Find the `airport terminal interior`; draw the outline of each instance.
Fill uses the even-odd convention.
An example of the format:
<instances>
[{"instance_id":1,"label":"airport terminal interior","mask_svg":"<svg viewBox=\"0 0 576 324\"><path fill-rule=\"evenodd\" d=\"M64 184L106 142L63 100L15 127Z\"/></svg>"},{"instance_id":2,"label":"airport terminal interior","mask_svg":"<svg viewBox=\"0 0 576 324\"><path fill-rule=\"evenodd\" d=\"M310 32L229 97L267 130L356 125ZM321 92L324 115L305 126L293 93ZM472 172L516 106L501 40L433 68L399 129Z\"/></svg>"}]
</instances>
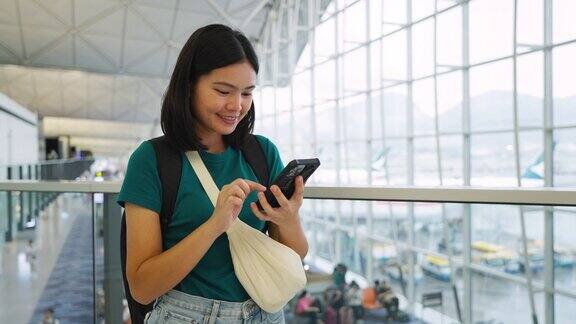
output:
<instances>
[{"instance_id":1,"label":"airport terminal interior","mask_svg":"<svg viewBox=\"0 0 576 324\"><path fill-rule=\"evenodd\" d=\"M299 217L310 248L302 263L307 276L306 293L300 291L283 308L286 323L390 323L563 324L576 323L576 79L576 0L0 0L0 323L131 323L123 288L119 256L121 207L115 202L132 153L143 141L163 135L160 123L162 102L180 51L196 29L209 24L224 24L244 33L257 52L260 67L252 96L255 112L254 133L267 137L278 149L284 165L294 159L319 158L321 165L308 180Z\"/></svg>"}]
</instances>

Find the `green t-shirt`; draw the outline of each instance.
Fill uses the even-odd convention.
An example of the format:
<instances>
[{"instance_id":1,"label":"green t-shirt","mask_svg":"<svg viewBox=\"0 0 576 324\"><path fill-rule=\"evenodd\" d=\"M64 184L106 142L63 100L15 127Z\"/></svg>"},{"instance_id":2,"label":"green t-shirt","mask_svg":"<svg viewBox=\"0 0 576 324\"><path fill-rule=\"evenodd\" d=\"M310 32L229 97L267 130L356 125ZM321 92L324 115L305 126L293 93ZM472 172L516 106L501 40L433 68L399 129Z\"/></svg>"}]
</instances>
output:
<instances>
[{"instance_id":1,"label":"green t-shirt","mask_svg":"<svg viewBox=\"0 0 576 324\"><path fill-rule=\"evenodd\" d=\"M250 298L235 275L227 235L222 233L216 240L196 266L175 288L185 293L212 299L237 302L245 301ZM163 240L164 245L168 250L210 218L214 208L185 155L182 153L182 174L173 216ZM159 214L161 209L161 183L157 170L154 149L150 141L145 141L131 155L121 190L117 202L122 206L127 202L152 210ZM224 152L216 154L200 151L200 155L216 184L219 189L238 178L259 181L241 152L229 146ZM269 177L272 181L284 168L278 151L274 144L264 137L256 135L266 155L269 171ZM239 217L246 223L259 230L263 230L265 222L261 221L252 213L249 204L257 199L256 192L252 192L246 199Z\"/></svg>"}]
</instances>

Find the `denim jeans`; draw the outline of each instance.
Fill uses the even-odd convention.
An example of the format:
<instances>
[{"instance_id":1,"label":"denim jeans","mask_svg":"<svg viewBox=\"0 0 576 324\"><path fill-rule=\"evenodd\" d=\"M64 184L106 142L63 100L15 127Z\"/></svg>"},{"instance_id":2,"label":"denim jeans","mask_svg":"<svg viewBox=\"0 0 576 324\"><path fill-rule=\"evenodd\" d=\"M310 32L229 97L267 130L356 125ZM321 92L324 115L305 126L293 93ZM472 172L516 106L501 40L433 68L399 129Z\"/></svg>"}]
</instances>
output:
<instances>
[{"instance_id":1,"label":"denim jeans","mask_svg":"<svg viewBox=\"0 0 576 324\"><path fill-rule=\"evenodd\" d=\"M252 299L242 302L231 302L215 300L191 295L175 290L171 290L157 300L152 311L148 313L144 322L147 324L166 323L221 324L227 323L234 324L251 324L266 323L285 324L283 310L273 313L268 313L258 307Z\"/></svg>"}]
</instances>

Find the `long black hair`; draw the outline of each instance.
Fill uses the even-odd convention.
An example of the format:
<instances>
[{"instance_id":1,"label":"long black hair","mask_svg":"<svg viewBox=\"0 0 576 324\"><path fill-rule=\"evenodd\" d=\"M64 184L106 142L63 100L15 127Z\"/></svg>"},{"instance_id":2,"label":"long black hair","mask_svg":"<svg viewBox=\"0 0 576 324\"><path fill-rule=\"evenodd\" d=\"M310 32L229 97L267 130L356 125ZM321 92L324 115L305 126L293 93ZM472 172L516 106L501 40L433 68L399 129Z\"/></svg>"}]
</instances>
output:
<instances>
[{"instance_id":1,"label":"long black hair","mask_svg":"<svg viewBox=\"0 0 576 324\"><path fill-rule=\"evenodd\" d=\"M249 62L257 75L259 68L257 56L252 45L245 35L224 25L218 24L213 24L202 27L194 32L183 47L178 58L162 103L161 118L161 127L169 142L177 149L181 151L208 149L201 142L196 132L196 126L199 122L193 113L194 96L195 88L200 76L208 74L213 70L244 61ZM255 118L254 101L250 109L231 134L223 136L225 143L239 150L246 136L253 131Z\"/></svg>"}]
</instances>

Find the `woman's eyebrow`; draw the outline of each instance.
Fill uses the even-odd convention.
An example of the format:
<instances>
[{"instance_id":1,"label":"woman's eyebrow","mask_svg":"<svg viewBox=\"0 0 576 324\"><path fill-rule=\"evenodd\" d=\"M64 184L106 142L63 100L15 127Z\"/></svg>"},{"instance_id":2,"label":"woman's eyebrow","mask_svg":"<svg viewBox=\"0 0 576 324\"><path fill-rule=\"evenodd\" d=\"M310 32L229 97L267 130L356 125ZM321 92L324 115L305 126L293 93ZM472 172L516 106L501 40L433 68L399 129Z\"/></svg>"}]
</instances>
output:
<instances>
[{"instance_id":1,"label":"woman's eyebrow","mask_svg":"<svg viewBox=\"0 0 576 324\"><path fill-rule=\"evenodd\" d=\"M239 89L236 86L226 82L215 82L213 84L218 85L222 85L235 89ZM250 90L255 88L255 85L251 85L251 86L245 88L244 90Z\"/></svg>"}]
</instances>

